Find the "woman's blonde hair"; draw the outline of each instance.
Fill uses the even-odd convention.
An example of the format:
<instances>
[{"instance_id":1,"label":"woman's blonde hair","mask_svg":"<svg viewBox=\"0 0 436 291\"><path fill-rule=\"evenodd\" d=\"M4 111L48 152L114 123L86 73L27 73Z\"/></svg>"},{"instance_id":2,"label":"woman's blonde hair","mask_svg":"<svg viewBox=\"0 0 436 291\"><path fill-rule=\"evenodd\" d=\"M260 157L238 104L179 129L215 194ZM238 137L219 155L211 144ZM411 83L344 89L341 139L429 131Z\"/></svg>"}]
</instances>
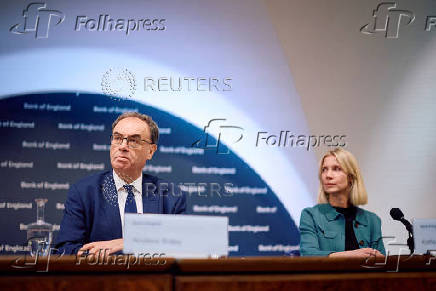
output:
<instances>
[{"instance_id":1,"label":"woman's blonde hair","mask_svg":"<svg viewBox=\"0 0 436 291\"><path fill-rule=\"evenodd\" d=\"M327 156L334 156L344 172L347 176L350 187L350 203L355 206L359 205L363 205L367 203L368 199L367 194L361 174L357 161L353 155L348 151L341 148L337 148L333 150L326 153L322 158L320 162L318 177L319 175L320 184L318 196L318 203L328 203L328 193L325 193L322 184L322 180L321 176L324 160Z\"/></svg>"}]
</instances>

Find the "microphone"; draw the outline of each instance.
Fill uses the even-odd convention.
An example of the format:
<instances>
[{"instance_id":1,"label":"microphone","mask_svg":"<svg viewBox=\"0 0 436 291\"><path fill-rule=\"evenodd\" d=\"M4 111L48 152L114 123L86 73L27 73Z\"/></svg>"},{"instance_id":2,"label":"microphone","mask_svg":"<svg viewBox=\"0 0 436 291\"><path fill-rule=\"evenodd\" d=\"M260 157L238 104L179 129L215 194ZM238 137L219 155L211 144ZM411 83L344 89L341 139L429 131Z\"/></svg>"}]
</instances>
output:
<instances>
[{"instance_id":1,"label":"microphone","mask_svg":"<svg viewBox=\"0 0 436 291\"><path fill-rule=\"evenodd\" d=\"M395 220L399 220L405 217L404 216L404 215L402 211L398 208L392 208L390 211L390 213L391 217Z\"/></svg>"},{"instance_id":2,"label":"microphone","mask_svg":"<svg viewBox=\"0 0 436 291\"><path fill-rule=\"evenodd\" d=\"M398 208L393 208L390 210L390 214L393 219L399 221L404 224L409 234L409 238L407 240L407 244L410 250L411 254L415 253L414 252L414 247L413 232L413 228L409 221L404 218L404 215L402 211Z\"/></svg>"},{"instance_id":3,"label":"microphone","mask_svg":"<svg viewBox=\"0 0 436 291\"><path fill-rule=\"evenodd\" d=\"M398 208L393 208L390 210L390 214L393 219L399 221L403 223L408 231L412 233L413 233L413 227L409 221L404 218L404 215L402 211Z\"/></svg>"}]
</instances>

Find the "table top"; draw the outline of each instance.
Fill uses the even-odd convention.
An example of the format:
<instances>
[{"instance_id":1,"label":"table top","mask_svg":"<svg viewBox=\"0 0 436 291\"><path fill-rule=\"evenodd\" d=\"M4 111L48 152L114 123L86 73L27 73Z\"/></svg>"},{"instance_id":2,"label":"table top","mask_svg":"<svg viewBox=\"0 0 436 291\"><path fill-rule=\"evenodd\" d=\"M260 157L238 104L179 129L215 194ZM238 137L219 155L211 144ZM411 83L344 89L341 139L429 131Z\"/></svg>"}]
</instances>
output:
<instances>
[{"instance_id":1,"label":"table top","mask_svg":"<svg viewBox=\"0 0 436 291\"><path fill-rule=\"evenodd\" d=\"M32 257L28 255L9 255L0 257L0 270L2 274L8 273L33 272L60 272L64 273L77 272L139 272L185 274L204 273L236 273L240 274L249 273L305 273L310 272L314 273L337 272L416 272L425 271L436 272L436 257L428 255L400 256L390 256L378 259L350 258L306 257L236 257L213 259L183 259L142 257L138 258L131 255L118 255L101 257L91 256L66 256L52 255L48 257Z\"/></svg>"}]
</instances>

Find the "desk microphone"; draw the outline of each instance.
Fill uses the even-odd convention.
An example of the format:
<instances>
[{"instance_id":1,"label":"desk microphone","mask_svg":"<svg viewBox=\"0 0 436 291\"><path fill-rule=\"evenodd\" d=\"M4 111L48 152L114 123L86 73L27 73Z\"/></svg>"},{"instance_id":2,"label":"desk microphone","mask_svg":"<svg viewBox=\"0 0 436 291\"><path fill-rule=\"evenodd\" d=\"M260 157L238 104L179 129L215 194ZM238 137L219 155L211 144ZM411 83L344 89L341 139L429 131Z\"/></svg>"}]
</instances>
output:
<instances>
[{"instance_id":1,"label":"desk microphone","mask_svg":"<svg viewBox=\"0 0 436 291\"><path fill-rule=\"evenodd\" d=\"M404 224L409 234L409 238L407 240L407 244L411 252L412 255L414 251L413 231L413 227L409 221L404 218L404 215L402 211L398 208L393 208L390 210L390 214L393 219L399 221Z\"/></svg>"},{"instance_id":2,"label":"desk microphone","mask_svg":"<svg viewBox=\"0 0 436 291\"><path fill-rule=\"evenodd\" d=\"M404 215L402 211L398 208L393 208L390 210L390 214L393 219L399 221L403 223L408 231L413 233L413 227L409 221L404 218Z\"/></svg>"}]
</instances>

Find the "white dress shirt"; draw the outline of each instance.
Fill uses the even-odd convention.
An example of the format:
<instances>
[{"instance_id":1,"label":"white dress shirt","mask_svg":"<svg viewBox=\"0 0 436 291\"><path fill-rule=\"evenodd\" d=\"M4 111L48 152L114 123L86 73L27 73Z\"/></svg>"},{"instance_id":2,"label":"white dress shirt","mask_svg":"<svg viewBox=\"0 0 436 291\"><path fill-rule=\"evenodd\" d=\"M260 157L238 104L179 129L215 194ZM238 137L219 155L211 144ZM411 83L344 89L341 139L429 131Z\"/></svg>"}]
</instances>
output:
<instances>
[{"instance_id":1,"label":"white dress shirt","mask_svg":"<svg viewBox=\"0 0 436 291\"><path fill-rule=\"evenodd\" d=\"M113 169L113 176L118 196L118 202L121 220L122 228L124 228L124 210L127 197L128 193L124 187L127 183L118 176ZM133 185L133 192L136 204L137 213L143 213L142 194L142 174L140 177L128 185ZM124 234L124 229L123 232Z\"/></svg>"}]
</instances>

